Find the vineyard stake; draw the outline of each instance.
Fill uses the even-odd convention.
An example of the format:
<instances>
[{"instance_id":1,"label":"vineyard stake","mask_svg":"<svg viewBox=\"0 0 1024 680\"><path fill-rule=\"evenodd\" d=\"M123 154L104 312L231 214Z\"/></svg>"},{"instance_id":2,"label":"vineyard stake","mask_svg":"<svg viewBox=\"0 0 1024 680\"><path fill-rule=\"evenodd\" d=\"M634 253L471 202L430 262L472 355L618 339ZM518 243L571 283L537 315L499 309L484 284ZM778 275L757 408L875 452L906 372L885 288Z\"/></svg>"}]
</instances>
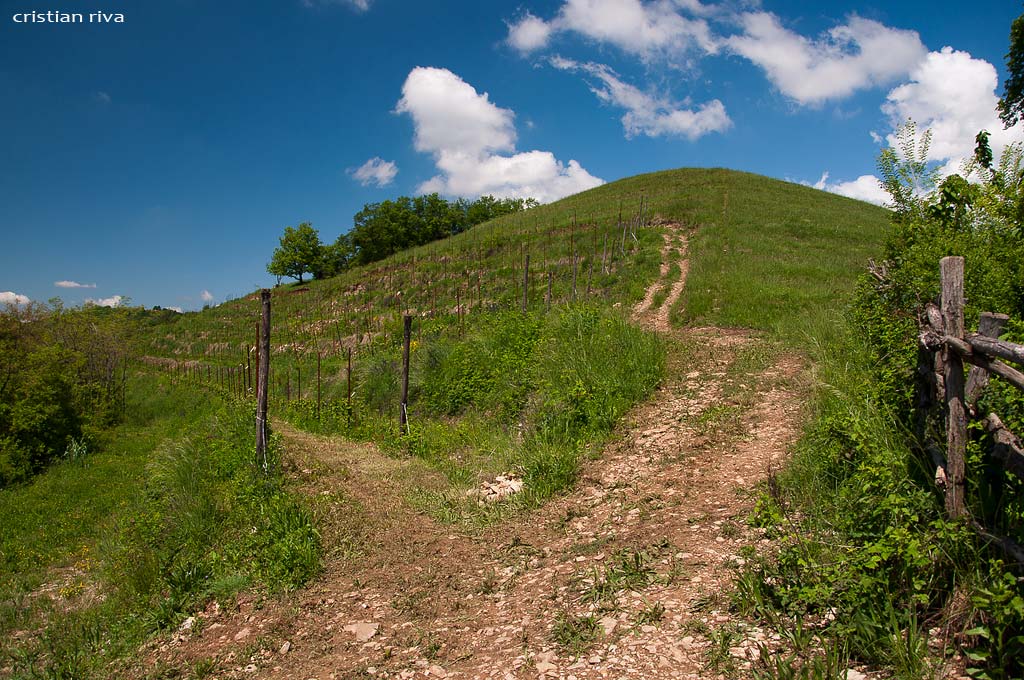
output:
<instances>
[{"instance_id":1,"label":"vineyard stake","mask_svg":"<svg viewBox=\"0 0 1024 680\"><path fill-rule=\"evenodd\" d=\"M411 331L412 319L411 315L406 315L403 320L403 353L402 357L403 361L401 393L400 416L400 430L404 430L407 435L409 432L408 421L408 393Z\"/></svg>"},{"instance_id":2,"label":"vineyard stake","mask_svg":"<svg viewBox=\"0 0 1024 680\"><path fill-rule=\"evenodd\" d=\"M270 349L270 289L261 289L261 331L258 335L260 341L257 347L257 377L256 452L257 464L262 465L264 472L268 471L268 461L266 453L266 424L268 400L268 384Z\"/></svg>"}]
</instances>

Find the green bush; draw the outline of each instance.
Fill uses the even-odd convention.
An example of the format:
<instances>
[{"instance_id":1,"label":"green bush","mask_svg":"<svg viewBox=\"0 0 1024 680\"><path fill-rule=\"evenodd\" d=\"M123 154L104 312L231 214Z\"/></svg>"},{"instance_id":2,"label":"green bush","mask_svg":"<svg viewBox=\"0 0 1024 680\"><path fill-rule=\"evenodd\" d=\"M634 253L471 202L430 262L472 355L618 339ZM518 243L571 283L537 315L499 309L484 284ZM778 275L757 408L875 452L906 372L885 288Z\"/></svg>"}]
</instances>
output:
<instances>
[{"instance_id":1,"label":"green bush","mask_svg":"<svg viewBox=\"0 0 1024 680\"><path fill-rule=\"evenodd\" d=\"M912 129L903 132L903 155L885 151L879 164L896 203L893 231L877 274L861 278L848 318L848 335L817 350L822 386L815 402L815 413L781 489L761 505L789 512L784 497L798 503L791 533L775 561L752 568L743 580L748 598L798 616L829 611L836 615L831 634L843 639L855 657L892 667L902 677L921 677L925 622L939 618L963 588L972 594L973 613L953 613L974 622L976 677L1018 677L1023 668L1018 650L1024 633L1024 592L1020 581L1000 560L1000 554L964 522L947 520L941 495L934 489L934 467L911 436L919 314L939 293L939 259L950 254L965 257L966 326L976 328L981 311L1003 312L1015 319L1007 337L1020 341L1024 311L1024 250L1019 225L1005 221L1005 203L1020 200L1009 188L1021 185L1020 148L1011 147L1001 171L977 167L985 182L972 186L953 176L932 192L921 195L910 186L929 188L930 175ZM990 443L975 427L967 452L968 510L989 527L1020 541L1024 538L1024 497L1020 481L994 464L986 454ZM980 403L1017 427L1024 422L1024 397L994 380ZM780 518L762 512L760 518L775 522Z\"/></svg>"}]
</instances>

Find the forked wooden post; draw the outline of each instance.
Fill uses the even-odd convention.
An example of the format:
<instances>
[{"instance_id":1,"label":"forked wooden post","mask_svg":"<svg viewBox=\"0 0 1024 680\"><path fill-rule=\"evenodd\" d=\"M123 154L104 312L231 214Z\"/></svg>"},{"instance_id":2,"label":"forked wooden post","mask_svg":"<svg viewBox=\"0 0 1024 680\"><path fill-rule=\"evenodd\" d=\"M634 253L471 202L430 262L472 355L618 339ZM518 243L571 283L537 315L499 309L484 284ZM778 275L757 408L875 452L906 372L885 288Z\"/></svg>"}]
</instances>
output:
<instances>
[{"instance_id":1,"label":"forked wooden post","mask_svg":"<svg viewBox=\"0 0 1024 680\"><path fill-rule=\"evenodd\" d=\"M270 351L271 307L270 298L271 294L269 289L261 289L261 331L259 337L259 348L257 372L256 461L264 470L268 471L268 460L266 452L267 436L267 429L266 425L268 402L268 384Z\"/></svg>"},{"instance_id":2,"label":"forked wooden post","mask_svg":"<svg viewBox=\"0 0 1024 680\"><path fill-rule=\"evenodd\" d=\"M946 508L948 516L955 518L963 516L965 512L964 496L965 486L966 414L964 395L965 386L963 359L947 343L943 349L945 394L948 415L947 426L947 475ZM964 258L959 256L949 256L940 260L941 308L945 336L959 339L964 337L963 287L964 279Z\"/></svg>"},{"instance_id":3,"label":"forked wooden post","mask_svg":"<svg viewBox=\"0 0 1024 680\"><path fill-rule=\"evenodd\" d=\"M408 433L408 413L407 409L408 401L409 368L410 358L410 346L412 319L411 315L405 315L403 321L403 360L400 409L400 429Z\"/></svg>"}]
</instances>

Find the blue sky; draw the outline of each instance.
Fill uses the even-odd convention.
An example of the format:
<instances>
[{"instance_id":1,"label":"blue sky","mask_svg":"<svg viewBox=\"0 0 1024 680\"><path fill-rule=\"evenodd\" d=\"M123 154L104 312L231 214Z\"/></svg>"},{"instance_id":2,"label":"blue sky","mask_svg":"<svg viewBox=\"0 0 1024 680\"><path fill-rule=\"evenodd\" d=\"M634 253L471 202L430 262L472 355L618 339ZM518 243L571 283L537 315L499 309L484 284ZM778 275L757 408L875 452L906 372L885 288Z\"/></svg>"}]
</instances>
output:
<instances>
[{"instance_id":1,"label":"blue sky","mask_svg":"<svg viewBox=\"0 0 1024 680\"><path fill-rule=\"evenodd\" d=\"M0 0L0 302L62 298L70 304L92 301L196 309L274 282L264 269L284 227L309 220L328 242L350 227L352 215L367 203L434 190L450 195L530 195L545 201L637 173L687 166L727 167L803 182L868 200L882 200L874 180L875 157L899 122L909 116L933 130L932 159L952 170L971 150L977 129L990 129L996 151L1024 137L1019 127L1004 132L993 109L1002 87L1010 23L1024 8L1007 0L970 2L810 2L667 0L521 0L516 2L359 0ZM83 13L82 23L25 22L27 12ZM88 22L90 11L123 14L123 23Z\"/></svg>"}]
</instances>

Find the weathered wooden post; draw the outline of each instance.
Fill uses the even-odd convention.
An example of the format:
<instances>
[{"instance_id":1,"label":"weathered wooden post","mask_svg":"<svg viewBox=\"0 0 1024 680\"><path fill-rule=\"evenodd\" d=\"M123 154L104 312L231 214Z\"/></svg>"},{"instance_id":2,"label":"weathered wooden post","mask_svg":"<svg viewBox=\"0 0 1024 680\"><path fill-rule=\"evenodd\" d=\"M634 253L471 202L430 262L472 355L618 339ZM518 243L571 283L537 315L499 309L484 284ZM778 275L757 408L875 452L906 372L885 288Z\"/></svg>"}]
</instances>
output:
<instances>
[{"instance_id":1,"label":"weathered wooden post","mask_svg":"<svg viewBox=\"0 0 1024 680\"><path fill-rule=\"evenodd\" d=\"M255 325L255 345L254 350L255 352L256 378L258 384L259 378L261 354L261 322L257 322Z\"/></svg>"},{"instance_id":2,"label":"weathered wooden post","mask_svg":"<svg viewBox=\"0 0 1024 680\"><path fill-rule=\"evenodd\" d=\"M573 262L572 281L572 301L575 303L577 296L577 273L578 265L575 253L573 253L572 258Z\"/></svg>"},{"instance_id":3,"label":"weathered wooden post","mask_svg":"<svg viewBox=\"0 0 1024 680\"><path fill-rule=\"evenodd\" d=\"M459 330L459 337L462 337L463 333L463 313L461 305L461 297L460 290L456 288L456 307L458 320Z\"/></svg>"},{"instance_id":4,"label":"weathered wooden post","mask_svg":"<svg viewBox=\"0 0 1024 680\"><path fill-rule=\"evenodd\" d=\"M523 282L522 311L525 315L528 309L529 279L530 253L526 253L525 258L524 265Z\"/></svg>"},{"instance_id":5,"label":"weathered wooden post","mask_svg":"<svg viewBox=\"0 0 1024 680\"><path fill-rule=\"evenodd\" d=\"M550 310L552 301L552 287L553 273L550 271L548 271L547 278L547 285L546 306L548 310Z\"/></svg>"},{"instance_id":6,"label":"weathered wooden post","mask_svg":"<svg viewBox=\"0 0 1024 680\"><path fill-rule=\"evenodd\" d=\"M408 434L409 429L408 424L408 414L407 410L408 400L409 367L410 359L410 344L412 319L411 315L405 315L403 321L404 321L403 338L403 360L400 409L400 430L404 430Z\"/></svg>"},{"instance_id":7,"label":"weathered wooden post","mask_svg":"<svg viewBox=\"0 0 1024 680\"><path fill-rule=\"evenodd\" d=\"M946 506L947 514L953 518L961 517L965 512L965 484L966 412L964 400L964 369L962 357L946 343L943 347L945 395L948 415L947 426L947 477ZM959 256L947 256L940 261L941 307L945 336L962 340L964 336L963 292L964 258Z\"/></svg>"},{"instance_id":8,"label":"weathered wooden post","mask_svg":"<svg viewBox=\"0 0 1024 680\"><path fill-rule=\"evenodd\" d=\"M256 375L257 384L256 443L256 464L262 466L265 472L269 469L266 451L267 429L266 425L268 401L268 387L270 348L270 289L261 289L261 323L258 334L259 340L257 347L258 353Z\"/></svg>"},{"instance_id":9,"label":"weathered wooden post","mask_svg":"<svg viewBox=\"0 0 1024 680\"><path fill-rule=\"evenodd\" d=\"M317 355L317 391L316 414L318 422L320 421L321 405L321 354L318 348Z\"/></svg>"}]
</instances>

